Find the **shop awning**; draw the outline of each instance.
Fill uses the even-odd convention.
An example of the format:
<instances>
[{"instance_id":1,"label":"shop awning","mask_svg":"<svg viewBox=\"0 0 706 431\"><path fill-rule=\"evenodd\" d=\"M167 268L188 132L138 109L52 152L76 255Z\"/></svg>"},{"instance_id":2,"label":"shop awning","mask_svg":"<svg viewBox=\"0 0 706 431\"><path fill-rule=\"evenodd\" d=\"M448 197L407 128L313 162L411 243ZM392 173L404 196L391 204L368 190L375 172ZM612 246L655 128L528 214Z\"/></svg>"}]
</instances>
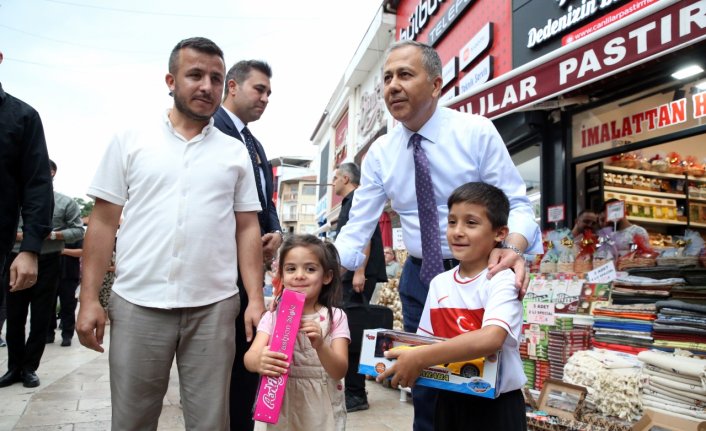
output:
<instances>
[{"instance_id":1,"label":"shop awning","mask_svg":"<svg viewBox=\"0 0 706 431\"><path fill-rule=\"evenodd\" d=\"M450 100L446 105L457 110L483 115L493 120L519 110L527 109L542 102L688 46L706 39L706 0L661 0L592 34L569 44Z\"/></svg>"}]
</instances>

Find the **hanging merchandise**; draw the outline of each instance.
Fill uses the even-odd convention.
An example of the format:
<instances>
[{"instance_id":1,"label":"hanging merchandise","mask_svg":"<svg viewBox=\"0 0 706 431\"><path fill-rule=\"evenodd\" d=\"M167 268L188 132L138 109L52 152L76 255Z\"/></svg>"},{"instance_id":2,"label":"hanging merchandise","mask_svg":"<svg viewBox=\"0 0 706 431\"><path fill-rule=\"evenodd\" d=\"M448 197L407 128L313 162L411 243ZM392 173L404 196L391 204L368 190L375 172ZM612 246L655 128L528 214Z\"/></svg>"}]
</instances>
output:
<instances>
[{"instance_id":1,"label":"hanging merchandise","mask_svg":"<svg viewBox=\"0 0 706 431\"><path fill-rule=\"evenodd\" d=\"M687 229L683 237L679 236L674 236L674 247L670 247L663 249L656 261L658 266L697 266L700 253L704 246L704 241L698 232Z\"/></svg>"},{"instance_id":2,"label":"hanging merchandise","mask_svg":"<svg viewBox=\"0 0 706 431\"><path fill-rule=\"evenodd\" d=\"M586 229L577 244L579 250L574 263L574 273L585 273L590 271L594 268L593 261L593 256L596 250L598 239L591 229Z\"/></svg>"},{"instance_id":3,"label":"hanging merchandise","mask_svg":"<svg viewBox=\"0 0 706 431\"><path fill-rule=\"evenodd\" d=\"M630 268L655 266L658 254L649 244L648 240L641 235L635 234L632 239L634 246L630 252L618 258L617 265L617 270L625 270Z\"/></svg>"}]
</instances>

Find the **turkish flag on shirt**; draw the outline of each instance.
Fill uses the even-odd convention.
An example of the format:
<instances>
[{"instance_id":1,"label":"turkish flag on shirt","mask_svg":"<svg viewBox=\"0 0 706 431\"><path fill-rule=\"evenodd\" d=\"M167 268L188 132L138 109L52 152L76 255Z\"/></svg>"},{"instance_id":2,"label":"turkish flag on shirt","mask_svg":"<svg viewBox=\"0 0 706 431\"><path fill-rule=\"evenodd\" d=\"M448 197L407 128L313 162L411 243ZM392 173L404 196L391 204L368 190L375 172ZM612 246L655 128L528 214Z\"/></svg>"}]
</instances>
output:
<instances>
[{"instance_id":1,"label":"turkish flag on shirt","mask_svg":"<svg viewBox=\"0 0 706 431\"><path fill-rule=\"evenodd\" d=\"M483 308L471 310L463 308L430 308L430 318L433 332L435 336L447 338L451 338L464 333L480 329L482 328L484 312Z\"/></svg>"}]
</instances>

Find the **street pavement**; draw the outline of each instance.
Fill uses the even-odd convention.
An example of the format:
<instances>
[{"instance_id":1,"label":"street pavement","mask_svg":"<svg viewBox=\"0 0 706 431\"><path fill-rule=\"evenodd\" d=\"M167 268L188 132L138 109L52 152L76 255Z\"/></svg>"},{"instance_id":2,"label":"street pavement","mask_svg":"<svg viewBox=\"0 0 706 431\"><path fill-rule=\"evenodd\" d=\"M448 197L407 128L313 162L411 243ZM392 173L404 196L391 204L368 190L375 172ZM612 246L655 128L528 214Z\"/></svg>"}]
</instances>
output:
<instances>
[{"instance_id":1,"label":"street pavement","mask_svg":"<svg viewBox=\"0 0 706 431\"><path fill-rule=\"evenodd\" d=\"M56 343L47 345L38 373L42 385L36 388L24 388L21 383L0 389L0 431L18 430L45 431L95 431L110 430L111 409L108 360L109 336L105 337L106 354L99 354L81 346L75 336L71 347L60 347L60 334ZM367 381L370 409L348 414L347 431L406 431L412 429L413 411L411 400L400 401L400 391L387 388L373 381ZM179 402L178 377L175 366L173 366L168 390L164 400L158 431L178 431L185 430L182 411ZM7 370L7 348L3 346L0 350L0 376Z\"/></svg>"}]
</instances>

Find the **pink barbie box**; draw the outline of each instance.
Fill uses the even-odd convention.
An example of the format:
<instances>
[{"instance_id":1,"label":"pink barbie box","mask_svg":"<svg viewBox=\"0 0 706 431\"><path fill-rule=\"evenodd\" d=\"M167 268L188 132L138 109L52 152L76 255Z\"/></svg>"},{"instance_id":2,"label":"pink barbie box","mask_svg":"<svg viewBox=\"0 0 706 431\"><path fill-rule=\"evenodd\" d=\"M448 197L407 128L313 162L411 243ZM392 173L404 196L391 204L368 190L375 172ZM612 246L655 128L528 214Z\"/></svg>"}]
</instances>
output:
<instances>
[{"instance_id":1,"label":"pink barbie box","mask_svg":"<svg viewBox=\"0 0 706 431\"><path fill-rule=\"evenodd\" d=\"M288 357L287 361L291 363L291 359L300 325L305 299L304 294L284 289L283 293L275 315L275 325L269 348L273 351L285 353ZM289 374L284 374L279 377L262 376L255 405L254 420L274 424L278 422L280 411Z\"/></svg>"}]
</instances>

